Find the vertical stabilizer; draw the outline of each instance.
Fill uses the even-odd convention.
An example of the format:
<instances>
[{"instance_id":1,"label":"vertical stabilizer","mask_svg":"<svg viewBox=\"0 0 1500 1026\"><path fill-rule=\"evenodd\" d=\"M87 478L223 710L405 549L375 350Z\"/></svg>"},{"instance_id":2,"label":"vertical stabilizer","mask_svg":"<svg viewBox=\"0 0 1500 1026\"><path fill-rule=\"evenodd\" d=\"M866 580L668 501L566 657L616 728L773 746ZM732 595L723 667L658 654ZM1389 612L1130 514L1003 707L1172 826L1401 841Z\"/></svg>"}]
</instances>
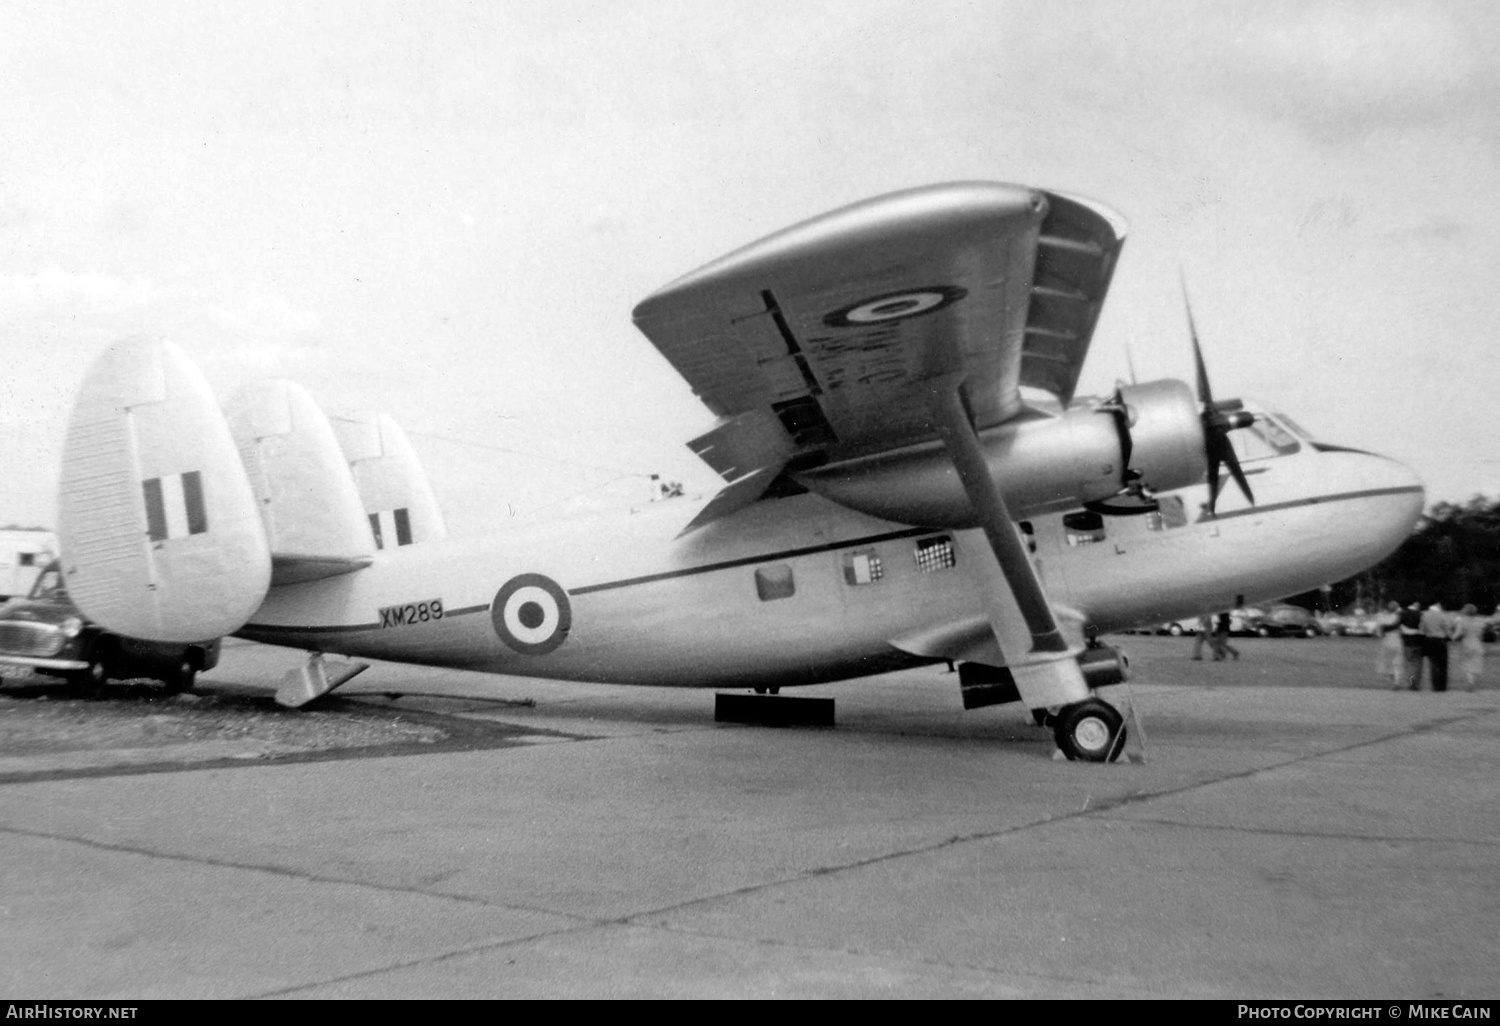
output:
<instances>
[{"instance_id":1,"label":"vertical stabilizer","mask_svg":"<svg viewBox=\"0 0 1500 1026\"><path fill-rule=\"evenodd\" d=\"M69 594L85 614L121 635L189 643L230 633L242 626L262 603L270 578L269 552L256 503L225 419L200 373L176 345L153 339L131 339L112 345L97 358L84 377L70 419L62 461L58 532Z\"/></svg>"},{"instance_id":2,"label":"vertical stabilizer","mask_svg":"<svg viewBox=\"0 0 1500 1026\"><path fill-rule=\"evenodd\" d=\"M434 494L413 449L399 425L387 415L367 412L333 419L332 424L350 468L377 548L387 549L446 538L446 528Z\"/></svg>"},{"instance_id":3,"label":"vertical stabilizer","mask_svg":"<svg viewBox=\"0 0 1500 1026\"><path fill-rule=\"evenodd\" d=\"M306 390L291 381L271 380L253 384L240 391L228 408L229 424L259 507L273 559L310 558L333 561L368 561L376 550L355 482L330 422Z\"/></svg>"}]
</instances>

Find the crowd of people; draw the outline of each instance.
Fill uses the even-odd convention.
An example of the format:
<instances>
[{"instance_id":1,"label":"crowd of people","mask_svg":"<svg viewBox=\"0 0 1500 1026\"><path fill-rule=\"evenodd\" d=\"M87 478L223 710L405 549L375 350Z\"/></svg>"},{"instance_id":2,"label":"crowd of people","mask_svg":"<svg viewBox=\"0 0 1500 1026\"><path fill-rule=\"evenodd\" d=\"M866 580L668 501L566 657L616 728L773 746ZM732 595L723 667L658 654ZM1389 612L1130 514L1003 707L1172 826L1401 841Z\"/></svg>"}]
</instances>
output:
<instances>
[{"instance_id":1,"label":"crowd of people","mask_svg":"<svg viewBox=\"0 0 1500 1026\"><path fill-rule=\"evenodd\" d=\"M1480 616L1475 605L1467 604L1457 615L1446 612L1440 603L1434 603L1424 610L1417 601L1404 607L1392 600L1376 619L1381 641L1376 664L1377 673L1391 678L1393 690L1420 690L1425 666L1429 688L1435 692L1448 690L1450 642L1458 642L1460 647L1459 669L1467 690L1474 691L1483 670L1486 630L1500 621L1500 606L1491 617Z\"/></svg>"},{"instance_id":2,"label":"crowd of people","mask_svg":"<svg viewBox=\"0 0 1500 1026\"><path fill-rule=\"evenodd\" d=\"M1421 691L1425 668L1428 687L1437 693L1448 690L1450 661L1449 644L1459 644L1458 672L1462 675L1465 690L1474 691L1483 672L1486 649L1485 634L1500 624L1500 605L1491 616L1480 616L1475 605L1466 604L1459 613L1447 613L1439 602L1424 608L1417 601L1404 606L1392 600L1375 620L1380 639L1375 672L1390 679L1394 690ZM1209 647L1214 661L1239 658L1240 652L1229 643L1230 613L1200 615L1191 658L1201 662L1205 645Z\"/></svg>"}]
</instances>

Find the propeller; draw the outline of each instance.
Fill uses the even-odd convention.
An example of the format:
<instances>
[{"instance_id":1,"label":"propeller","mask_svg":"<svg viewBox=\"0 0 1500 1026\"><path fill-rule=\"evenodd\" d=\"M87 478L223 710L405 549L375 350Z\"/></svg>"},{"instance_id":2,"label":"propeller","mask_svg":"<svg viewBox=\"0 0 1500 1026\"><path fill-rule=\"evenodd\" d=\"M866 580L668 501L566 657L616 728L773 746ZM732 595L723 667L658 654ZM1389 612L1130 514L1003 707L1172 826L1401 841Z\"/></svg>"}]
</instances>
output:
<instances>
[{"instance_id":1,"label":"propeller","mask_svg":"<svg viewBox=\"0 0 1500 1026\"><path fill-rule=\"evenodd\" d=\"M1195 362L1197 391L1200 404L1210 489L1208 507L1210 513L1214 512L1221 487L1220 466L1227 466L1231 475L1248 501L1253 505L1255 500L1228 436L1229 431L1247 427L1255 421L1254 413L1244 410L1240 399L1214 401L1184 279L1182 287Z\"/></svg>"}]
</instances>

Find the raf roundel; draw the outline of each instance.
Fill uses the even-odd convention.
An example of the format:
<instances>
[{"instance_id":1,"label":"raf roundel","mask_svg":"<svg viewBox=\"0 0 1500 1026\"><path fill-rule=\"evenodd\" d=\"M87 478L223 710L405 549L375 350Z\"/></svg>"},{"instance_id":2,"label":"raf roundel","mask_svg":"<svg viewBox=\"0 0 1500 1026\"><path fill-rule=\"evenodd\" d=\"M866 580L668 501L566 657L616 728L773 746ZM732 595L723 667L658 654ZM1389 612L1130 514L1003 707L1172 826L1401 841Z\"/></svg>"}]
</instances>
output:
<instances>
[{"instance_id":1,"label":"raf roundel","mask_svg":"<svg viewBox=\"0 0 1500 1026\"><path fill-rule=\"evenodd\" d=\"M517 652L526 655L542 655L553 651L566 640L571 624L571 607L566 592L553 580L541 574L528 573L516 576L503 585L496 595L491 607L491 616L495 631L504 643Z\"/></svg>"},{"instance_id":2,"label":"raf roundel","mask_svg":"<svg viewBox=\"0 0 1500 1026\"><path fill-rule=\"evenodd\" d=\"M827 315L823 322L830 327L851 327L896 321L931 313L958 301L967 295L967 291L959 287L942 285L890 293L865 299Z\"/></svg>"}]
</instances>

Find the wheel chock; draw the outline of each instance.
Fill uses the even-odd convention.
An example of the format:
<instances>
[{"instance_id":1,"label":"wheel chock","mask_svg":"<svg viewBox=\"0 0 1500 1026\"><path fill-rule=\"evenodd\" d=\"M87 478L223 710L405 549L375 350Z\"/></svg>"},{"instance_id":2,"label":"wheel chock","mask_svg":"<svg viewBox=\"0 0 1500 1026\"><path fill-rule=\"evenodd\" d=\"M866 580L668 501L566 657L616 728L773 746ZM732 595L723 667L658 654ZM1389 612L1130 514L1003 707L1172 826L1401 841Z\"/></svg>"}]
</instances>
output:
<instances>
[{"instance_id":1,"label":"wheel chock","mask_svg":"<svg viewBox=\"0 0 1500 1026\"><path fill-rule=\"evenodd\" d=\"M715 721L774 726L815 726L832 727L835 723L835 700L831 698L803 698L718 692L715 697Z\"/></svg>"}]
</instances>

